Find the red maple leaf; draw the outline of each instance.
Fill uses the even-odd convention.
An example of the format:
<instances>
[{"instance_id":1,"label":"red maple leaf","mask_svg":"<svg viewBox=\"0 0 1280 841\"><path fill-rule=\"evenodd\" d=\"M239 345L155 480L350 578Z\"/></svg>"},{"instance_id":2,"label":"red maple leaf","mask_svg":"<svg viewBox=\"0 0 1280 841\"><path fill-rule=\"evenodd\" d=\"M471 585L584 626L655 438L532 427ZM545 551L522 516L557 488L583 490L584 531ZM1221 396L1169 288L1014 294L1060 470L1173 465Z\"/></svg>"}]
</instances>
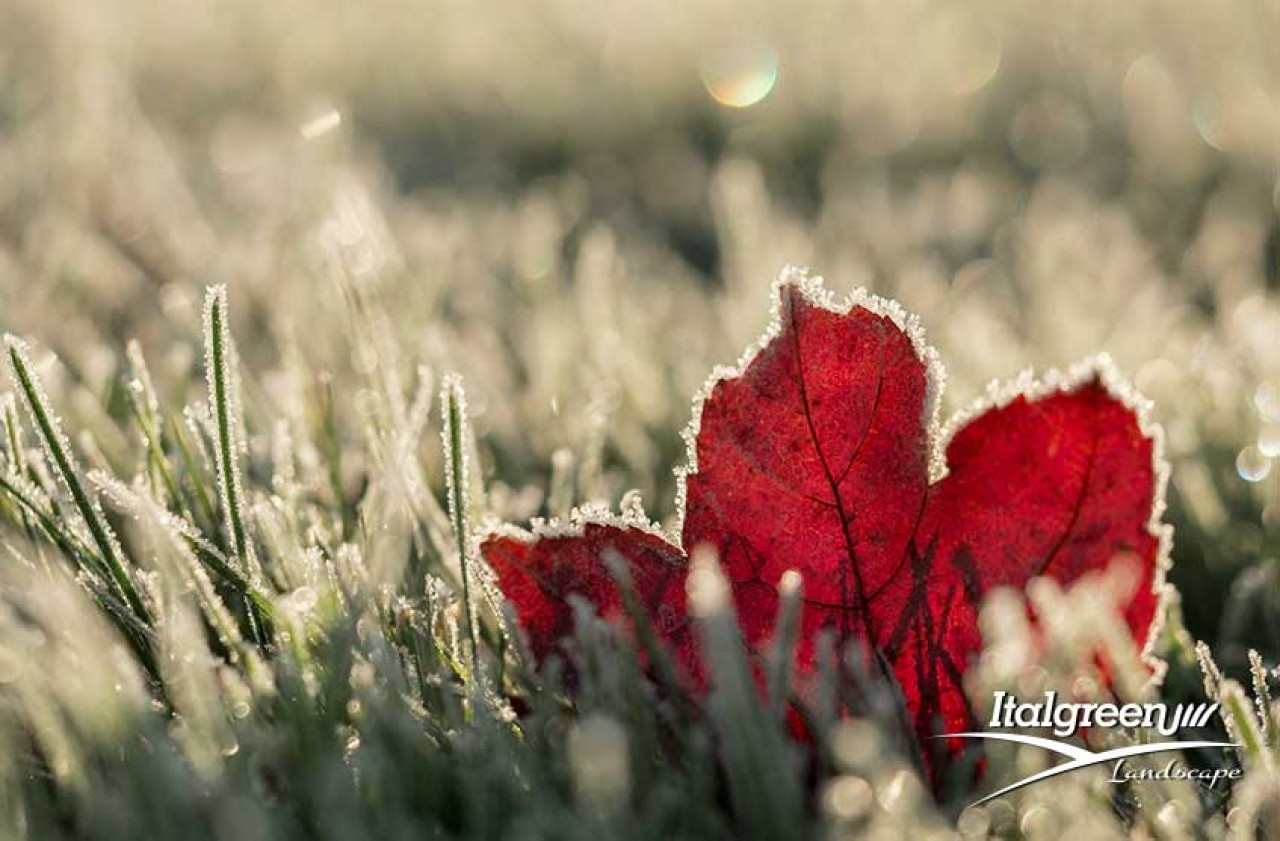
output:
<instances>
[{"instance_id":1,"label":"red maple leaf","mask_svg":"<svg viewBox=\"0 0 1280 841\"><path fill-rule=\"evenodd\" d=\"M1101 357L1037 382L1027 377L993 391L990 399L938 430L936 416L942 370L915 321L895 304L860 292L841 305L814 279L789 269L776 285L774 323L736 369L717 372L697 402L688 437L689 466L679 473L680 545L635 514L623 519L589 512L567 527L521 532L507 528L484 539L480 548L516 609L536 656L545 656L571 628L570 593L592 600L607 617L621 613L620 597L601 559L609 551L624 559L655 626L692 670L698 670L686 626L684 582L689 551L704 543L716 549L731 584L744 638L752 649L761 652L771 633L782 574L796 568L804 579L802 630L796 662L802 672L813 667L813 633L824 626L863 644L894 672L920 734L962 730L973 722L962 688L962 676L981 646L977 615L984 594L998 585L1022 588L1037 575L1066 583L1122 560L1134 565L1139 585L1124 615L1138 643L1149 649L1158 617L1167 563L1167 527L1160 524L1162 468L1155 436L1143 419L1145 405Z\"/></svg>"}]
</instances>

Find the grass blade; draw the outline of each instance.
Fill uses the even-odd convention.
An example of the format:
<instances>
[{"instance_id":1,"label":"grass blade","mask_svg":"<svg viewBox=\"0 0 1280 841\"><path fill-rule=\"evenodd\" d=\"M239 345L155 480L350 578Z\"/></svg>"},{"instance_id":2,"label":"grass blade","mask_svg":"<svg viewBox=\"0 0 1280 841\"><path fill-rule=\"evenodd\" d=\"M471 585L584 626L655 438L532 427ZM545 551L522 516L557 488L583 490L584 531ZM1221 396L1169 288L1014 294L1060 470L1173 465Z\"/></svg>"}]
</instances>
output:
<instances>
[{"instance_id":1,"label":"grass blade","mask_svg":"<svg viewBox=\"0 0 1280 841\"><path fill-rule=\"evenodd\" d=\"M233 367L231 339L228 321L227 295L225 285L210 287L206 294L205 321L206 372L215 431L215 458L217 479L227 534L232 552L245 571L252 573L255 566L244 520L244 507L238 459L241 444L239 404Z\"/></svg>"},{"instance_id":2,"label":"grass blade","mask_svg":"<svg viewBox=\"0 0 1280 841\"><path fill-rule=\"evenodd\" d=\"M470 486L465 443L467 434L466 403L460 377L454 374L446 377L441 394L443 423L442 436L444 447L448 507L459 557L465 629L470 651L470 667L474 677L476 667L477 649L474 608L471 592L470 557Z\"/></svg>"},{"instance_id":3,"label":"grass blade","mask_svg":"<svg viewBox=\"0 0 1280 841\"><path fill-rule=\"evenodd\" d=\"M770 713L775 721L783 722L791 684L791 671L795 646L799 635L802 589L802 578L796 570L789 570L782 576L778 589L780 597L774 642L768 654L767 675Z\"/></svg>"},{"instance_id":4,"label":"grass blade","mask_svg":"<svg viewBox=\"0 0 1280 841\"><path fill-rule=\"evenodd\" d=\"M714 687L707 703L708 716L723 749L723 762L733 806L747 837L765 839L804 837L805 827L798 776L788 761L787 742L778 724L760 702L732 601L730 586L714 553L699 549L693 553L687 585L690 613L698 623L703 657Z\"/></svg>"},{"instance_id":5,"label":"grass blade","mask_svg":"<svg viewBox=\"0 0 1280 841\"><path fill-rule=\"evenodd\" d=\"M102 563L123 600L144 624L151 624L151 615L125 565L119 545L95 496L89 493L81 479L78 465L40 384L30 365L23 341L9 335L6 340L11 369L17 389L23 396L43 446L87 527Z\"/></svg>"}]
</instances>

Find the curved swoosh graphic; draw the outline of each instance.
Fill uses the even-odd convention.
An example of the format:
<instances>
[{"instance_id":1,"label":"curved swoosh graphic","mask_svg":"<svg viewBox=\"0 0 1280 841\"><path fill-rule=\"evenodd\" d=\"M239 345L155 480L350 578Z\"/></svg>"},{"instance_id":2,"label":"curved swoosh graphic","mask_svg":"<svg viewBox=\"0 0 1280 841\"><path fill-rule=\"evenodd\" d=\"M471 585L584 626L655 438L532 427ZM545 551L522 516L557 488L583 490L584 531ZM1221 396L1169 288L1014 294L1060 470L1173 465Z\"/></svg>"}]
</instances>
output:
<instances>
[{"instance_id":1,"label":"curved swoosh graphic","mask_svg":"<svg viewBox=\"0 0 1280 841\"><path fill-rule=\"evenodd\" d=\"M932 738L964 738L1007 741L1039 747L1071 758L1071 760L1032 775L983 797L970 805L976 806L1035 782L1098 764L1136 756L1190 748L1217 747L1241 747L1236 743L1212 741L1177 741L1128 746L1095 753L1086 749L1040 737L1015 734L970 732L939 735Z\"/></svg>"}]
</instances>

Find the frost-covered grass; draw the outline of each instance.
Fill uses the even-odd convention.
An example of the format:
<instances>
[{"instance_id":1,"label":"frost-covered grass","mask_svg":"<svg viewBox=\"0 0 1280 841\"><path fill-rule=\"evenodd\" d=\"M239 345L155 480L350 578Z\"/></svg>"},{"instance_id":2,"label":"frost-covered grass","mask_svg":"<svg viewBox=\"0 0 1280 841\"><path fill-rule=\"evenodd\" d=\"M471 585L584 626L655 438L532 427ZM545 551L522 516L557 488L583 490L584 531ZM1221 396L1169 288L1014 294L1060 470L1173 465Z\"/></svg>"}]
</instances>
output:
<instances>
[{"instance_id":1,"label":"frost-covered grass","mask_svg":"<svg viewBox=\"0 0 1280 841\"><path fill-rule=\"evenodd\" d=\"M807 837L1017 829L1032 838L1138 830L1178 835L1244 824L1272 801L1277 751L1266 669L1254 654L1257 712L1239 685L1219 673L1206 646L1195 652L1174 610L1160 649L1169 662L1165 699L1208 694L1222 702L1214 735L1244 744L1240 753L1206 752L1188 762L1249 770L1235 790L1167 781L1111 787L1103 768L964 810L976 795L1045 762L1035 749L993 747L979 789L963 759L938 780L935 800L894 690L868 674L862 656L827 642L816 682L806 693L814 739L809 749L793 743L781 700L787 696L785 672L761 698L715 558L694 555L690 600L714 692L705 699L687 693L659 667L645 671L638 651L583 605L567 664L552 658L538 670L477 563L472 525L489 510L463 389L456 375L444 379L437 405L424 371L411 398L378 385L374 368L363 399L390 409L361 430L372 463L356 499L320 454L351 453L335 420L331 390L320 380L303 389L292 417L273 424L268 448L255 454L242 431L236 351L225 288L209 289L203 314L207 399L177 412L155 393L146 362L135 346L116 400L120 435L130 440L134 468L122 473L88 434L71 442L24 342L8 339L8 367L25 412L5 406L8 431L0 498L8 528L0 619L4 830L18 837ZM1123 699L1155 698L1111 595L1121 589L1095 580L1062 594L1048 581L1030 591L1037 615L1046 617L1044 651L1026 625L1026 611L1016 593L999 593L982 614L988 647L970 677L973 702L980 711L998 688L1031 697L1052 689L1075 698L1107 698L1102 667ZM441 430L443 482L432 480L416 455L434 421ZM799 581L785 580L779 628L794 628ZM1143 733L1094 732L1095 747L1115 747ZM641 626L643 655L653 664L670 658Z\"/></svg>"},{"instance_id":2,"label":"frost-covered grass","mask_svg":"<svg viewBox=\"0 0 1280 841\"><path fill-rule=\"evenodd\" d=\"M1024 4L825 4L804 14L778 3L752 25L782 56L778 88L756 108L730 114L708 100L697 70L742 24L739 4L674 2L649 17L620 5L369 3L358 14L315 3L54 3L0 2L0 328L24 337L5 345L0 398L0 831L21 837L645 837L1024 835L1036 837L1248 837L1280 807L1274 715L1265 699L1280 652L1280 291L1280 235L1275 202L1273 22L1262 4L1044 7ZM1161 646L1170 670L1158 691L1131 674L1118 691L1133 699L1221 700L1229 718L1200 736L1244 741L1242 753L1197 752L1186 765L1246 769L1236 786L1110 785L1108 768L1074 774L964 812L975 793L961 771L930 796L890 692L859 674L857 655L828 651L812 758L792 747L775 705L743 689L741 657L721 604L700 612L714 672L737 688L704 705L644 679L632 650L585 616L573 648L571 694L556 663L534 671L483 568L459 562L458 544L490 515L516 523L640 491L653 518L668 519L691 393L760 332L769 282L784 263L808 263L842 291L862 284L919 314L948 366L947 410L970 401L990 379L1108 351L1155 404L1172 465L1168 519L1176 528L1172 579L1182 591ZM1014 595L1000 595L983 614L989 647L970 678L980 709L996 690L1102 692L1092 648L1114 665L1132 660L1100 588L1059 593L1046 586L1029 593L1052 630L1046 649L1033 648ZM990 790L1047 761L1041 752L992 747L980 788Z\"/></svg>"}]
</instances>

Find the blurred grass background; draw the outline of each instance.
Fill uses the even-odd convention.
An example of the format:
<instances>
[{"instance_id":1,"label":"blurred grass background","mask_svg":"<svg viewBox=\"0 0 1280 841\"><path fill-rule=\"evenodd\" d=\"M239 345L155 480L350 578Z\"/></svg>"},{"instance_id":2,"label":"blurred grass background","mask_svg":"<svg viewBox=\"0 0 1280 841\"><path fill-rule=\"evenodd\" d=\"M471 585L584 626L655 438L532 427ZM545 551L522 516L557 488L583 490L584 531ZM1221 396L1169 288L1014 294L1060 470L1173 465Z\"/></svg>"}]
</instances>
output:
<instances>
[{"instance_id":1,"label":"blurred grass background","mask_svg":"<svg viewBox=\"0 0 1280 841\"><path fill-rule=\"evenodd\" d=\"M1173 467L1169 514L1177 529L1174 574L1191 634L1212 641L1226 669L1239 670L1248 645L1280 657L1280 573L1275 565L1280 504L1280 170L1280 7L1275 3L957 3L538 2L134 2L0 1L0 328L38 338L49 354L36 360L70 427L91 426L105 462L118 462L131 443L101 409L118 403L125 340L139 339L161 391L180 405L200 389L199 290L215 280L231 287L252 449L265 450L271 418L296 414L299 370L325 372L346 430L359 428L370 374L411 384L419 364L466 375L494 509L514 520L564 507L547 489L582 476L570 499L612 501L635 486L658 515L668 517L690 397L714 363L729 362L761 329L766 288L783 263L808 264L838 290L864 285L921 315L948 368L947 406L963 406L989 380L1107 350L1156 403ZM379 302L369 334L352 334L342 288ZM353 495L367 478L358 448L342 465ZM440 454L424 446L420 455L436 482Z\"/></svg>"}]
</instances>

